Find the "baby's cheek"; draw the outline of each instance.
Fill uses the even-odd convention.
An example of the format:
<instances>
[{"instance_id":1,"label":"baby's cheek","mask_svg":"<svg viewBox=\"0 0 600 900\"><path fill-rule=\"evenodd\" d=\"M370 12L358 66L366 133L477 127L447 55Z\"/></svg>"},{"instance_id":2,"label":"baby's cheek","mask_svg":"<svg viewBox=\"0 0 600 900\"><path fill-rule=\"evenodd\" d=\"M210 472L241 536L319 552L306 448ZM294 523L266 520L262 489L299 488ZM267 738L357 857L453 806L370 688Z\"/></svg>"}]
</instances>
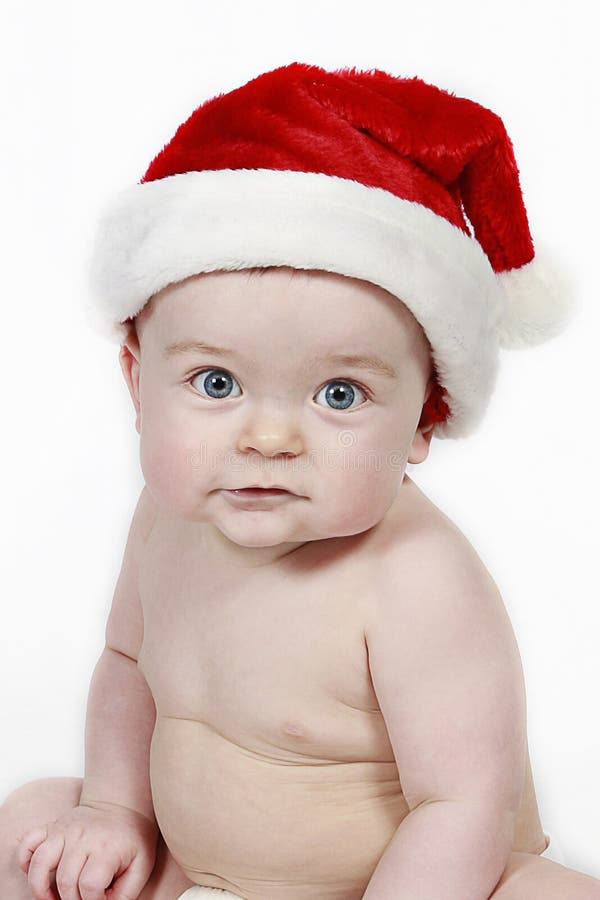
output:
<instances>
[{"instance_id":1,"label":"baby's cheek","mask_svg":"<svg viewBox=\"0 0 600 900\"><path fill-rule=\"evenodd\" d=\"M188 446L176 433L168 428L163 427L159 429L143 429L140 439L140 462L145 481L156 502L163 507L174 511L180 509L186 498L186 489L190 480L190 474L193 462L193 448Z\"/></svg>"},{"instance_id":2,"label":"baby's cheek","mask_svg":"<svg viewBox=\"0 0 600 900\"><path fill-rule=\"evenodd\" d=\"M363 530L372 526L381 520L395 498L403 475L403 460L398 458L395 465L388 460L385 455L365 454L346 459L346 465L331 475L330 488L335 494L335 500L331 503L332 508L336 508L343 526L348 528L347 533L355 533L358 527Z\"/></svg>"}]
</instances>

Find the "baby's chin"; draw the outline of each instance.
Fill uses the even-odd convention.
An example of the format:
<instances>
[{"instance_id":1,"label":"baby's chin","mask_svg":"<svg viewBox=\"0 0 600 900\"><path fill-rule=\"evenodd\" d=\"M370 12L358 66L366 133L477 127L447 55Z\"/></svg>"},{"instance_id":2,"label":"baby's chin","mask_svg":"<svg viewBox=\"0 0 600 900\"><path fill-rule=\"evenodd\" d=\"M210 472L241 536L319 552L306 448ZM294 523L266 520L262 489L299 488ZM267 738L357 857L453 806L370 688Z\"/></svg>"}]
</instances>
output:
<instances>
[{"instance_id":1,"label":"baby's chin","mask_svg":"<svg viewBox=\"0 0 600 900\"><path fill-rule=\"evenodd\" d=\"M317 540L335 535L317 533L314 529L302 528L286 528L277 523L262 520L260 516L267 517L268 513L254 513L245 523L233 526L217 522L207 523L211 528L218 531L224 542L231 544L243 549L262 549L284 547L291 544L301 544Z\"/></svg>"},{"instance_id":2,"label":"baby's chin","mask_svg":"<svg viewBox=\"0 0 600 900\"><path fill-rule=\"evenodd\" d=\"M275 518L269 519L270 512L253 512L250 518L240 519L235 523L211 520L208 524L210 531L218 531L224 543L250 550L284 548L307 543L315 543L325 540L345 538L361 534L378 525L382 518L381 514L360 520L354 519L350 523L342 518L338 521L321 522L318 526L298 525L292 527Z\"/></svg>"}]
</instances>

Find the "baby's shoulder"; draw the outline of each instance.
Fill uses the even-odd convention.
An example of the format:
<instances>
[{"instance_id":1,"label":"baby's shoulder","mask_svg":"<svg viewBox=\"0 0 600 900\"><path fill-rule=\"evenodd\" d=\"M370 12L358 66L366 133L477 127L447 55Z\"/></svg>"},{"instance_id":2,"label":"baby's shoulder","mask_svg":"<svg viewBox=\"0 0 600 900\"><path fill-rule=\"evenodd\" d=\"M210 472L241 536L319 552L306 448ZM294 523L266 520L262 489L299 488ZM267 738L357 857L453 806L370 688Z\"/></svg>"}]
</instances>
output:
<instances>
[{"instance_id":1,"label":"baby's shoulder","mask_svg":"<svg viewBox=\"0 0 600 900\"><path fill-rule=\"evenodd\" d=\"M413 675L422 672L422 663L427 653L428 665L435 667L437 659L453 658L457 660L472 654L481 660L491 659L492 649L498 664L497 672L511 672L519 679L519 656L514 633L500 590L475 549L460 528L425 498L410 491L415 503L412 516L399 517L373 572L373 586L366 609L364 631L370 658L395 653L395 677L400 678L400 659L408 660L402 669L402 677L408 678L409 661L414 662Z\"/></svg>"},{"instance_id":2,"label":"baby's shoulder","mask_svg":"<svg viewBox=\"0 0 600 900\"><path fill-rule=\"evenodd\" d=\"M119 574L106 626L106 645L133 659L137 659L143 638L143 617L140 600L139 587L139 574L143 550L154 525L157 512L154 500L145 485L141 492L132 516Z\"/></svg>"},{"instance_id":3,"label":"baby's shoulder","mask_svg":"<svg viewBox=\"0 0 600 900\"><path fill-rule=\"evenodd\" d=\"M151 494L146 485L144 485L137 502L132 519L131 528L131 532L135 538L135 542L141 546L145 544L153 528L157 518L157 506Z\"/></svg>"},{"instance_id":4,"label":"baby's shoulder","mask_svg":"<svg viewBox=\"0 0 600 900\"><path fill-rule=\"evenodd\" d=\"M469 587L499 598L499 591L491 575L476 550L458 526L410 479L406 482L403 500L388 523L386 532L381 544L378 570L381 590L387 586L420 586L423 594Z\"/></svg>"}]
</instances>

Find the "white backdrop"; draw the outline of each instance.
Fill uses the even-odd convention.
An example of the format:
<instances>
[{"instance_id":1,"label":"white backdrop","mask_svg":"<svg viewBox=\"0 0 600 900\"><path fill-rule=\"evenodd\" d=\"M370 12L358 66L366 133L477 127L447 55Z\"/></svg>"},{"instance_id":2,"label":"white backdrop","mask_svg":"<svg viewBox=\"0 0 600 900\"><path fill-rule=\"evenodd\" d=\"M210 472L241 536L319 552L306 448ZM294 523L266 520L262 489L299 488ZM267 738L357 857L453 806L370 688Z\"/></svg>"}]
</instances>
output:
<instances>
[{"instance_id":1,"label":"white backdrop","mask_svg":"<svg viewBox=\"0 0 600 900\"><path fill-rule=\"evenodd\" d=\"M242 84L259 73L296 60L331 68L352 65L420 77L485 104L500 114L514 143L533 235L558 253L570 268L580 302L580 315L561 338L529 351L504 353L498 385L484 423L473 437L455 442L435 440L428 460L408 473L467 535L501 588L521 649L528 691L530 748L544 828L560 837L570 865L600 877L599 593L598 589L599 501L596 338L600 329L596 276L597 226L598 69L593 67L595 29L588 0L534 2L507 0L500 6L473 0L416 3L260 2L125 2L80 3L4 0L1 26L2 182L2 519L0 674L2 720L0 799L21 782L48 775L82 774L85 707L89 678L103 645L104 628L131 514L142 486L133 411L118 365L118 347L92 333L81 311L87 283L84 262L94 218L107 193L135 183L178 126L203 100Z\"/></svg>"}]
</instances>

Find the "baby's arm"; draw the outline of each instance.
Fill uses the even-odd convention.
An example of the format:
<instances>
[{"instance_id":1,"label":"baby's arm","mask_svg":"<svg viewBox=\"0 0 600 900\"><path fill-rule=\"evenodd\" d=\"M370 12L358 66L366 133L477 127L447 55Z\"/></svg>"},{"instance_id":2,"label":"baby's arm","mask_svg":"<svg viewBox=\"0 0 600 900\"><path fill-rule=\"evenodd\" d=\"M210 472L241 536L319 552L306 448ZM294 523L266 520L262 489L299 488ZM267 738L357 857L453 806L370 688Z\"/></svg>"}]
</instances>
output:
<instances>
[{"instance_id":1,"label":"baby's arm","mask_svg":"<svg viewBox=\"0 0 600 900\"><path fill-rule=\"evenodd\" d=\"M56 896L50 888L53 871L61 898L103 898L105 889L112 883L111 898L137 898L154 867L158 830L153 810L149 778L149 747L155 720L155 709L152 695L136 663L142 640L143 624L137 585L138 554L154 522L151 499L144 487L133 516L123 560L106 629L106 644L93 673L87 706L85 752L85 773L79 805L62 818L25 834L19 850L19 863L28 875L28 882L35 898L47 900Z\"/></svg>"},{"instance_id":2,"label":"baby's arm","mask_svg":"<svg viewBox=\"0 0 600 900\"><path fill-rule=\"evenodd\" d=\"M137 566L138 553L153 526L154 510L148 490L144 487L133 517L122 566L106 628L105 646L92 676L87 706L85 749L85 774L80 804L94 807L110 805L134 810L155 823L149 776L150 743L156 716L153 698L145 679L136 665L143 637L143 620L138 591Z\"/></svg>"},{"instance_id":3,"label":"baby's arm","mask_svg":"<svg viewBox=\"0 0 600 900\"><path fill-rule=\"evenodd\" d=\"M464 537L445 530L400 547L396 562L386 563L373 612L365 630L372 680L387 728L410 813L401 823L373 873L363 900L488 900L509 859L524 780L526 760L526 709L522 667L514 634L496 585Z\"/></svg>"}]
</instances>

